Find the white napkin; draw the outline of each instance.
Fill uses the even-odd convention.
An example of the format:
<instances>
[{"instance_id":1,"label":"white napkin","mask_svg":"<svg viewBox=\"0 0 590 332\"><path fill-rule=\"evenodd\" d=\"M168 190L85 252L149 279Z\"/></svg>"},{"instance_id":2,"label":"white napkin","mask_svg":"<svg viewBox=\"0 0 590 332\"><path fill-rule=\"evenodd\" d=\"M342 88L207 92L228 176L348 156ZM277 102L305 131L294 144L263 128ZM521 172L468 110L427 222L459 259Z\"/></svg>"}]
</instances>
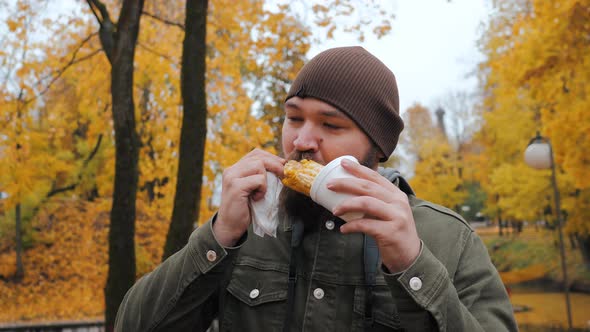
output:
<instances>
[{"instance_id":1,"label":"white napkin","mask_svg":"<svg viewBox=\"0 0 590 332\"><path fill-rule=\"evenodd\" d=\"M264 198L257 201L250 200L249 203L252 216L253 230L255 234L263 238L265 234L276 238L276 229L278 225L278 209L279 195L282 188L282 184L278 177L271 172L267 172L267 189Z\"/></svg>"}]
</instances>

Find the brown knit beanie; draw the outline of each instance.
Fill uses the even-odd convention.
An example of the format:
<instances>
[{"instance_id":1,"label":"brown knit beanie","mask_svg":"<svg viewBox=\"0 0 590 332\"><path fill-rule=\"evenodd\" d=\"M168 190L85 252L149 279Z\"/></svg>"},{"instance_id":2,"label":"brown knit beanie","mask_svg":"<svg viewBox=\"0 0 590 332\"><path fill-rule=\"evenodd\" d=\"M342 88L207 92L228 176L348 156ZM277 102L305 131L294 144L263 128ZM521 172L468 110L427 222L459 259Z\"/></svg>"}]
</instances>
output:
<instances>
[{"instance_id":1,"label":"brown knit beanie","mask_svg":"<svg viewBox=\"0 0 590 332\"><path fill-rule=\"evenodd\" d=\"M358 47L349 47L332 48L322 52L310 60L299 72L288 93L286 100L294 96L315 98L332 105L352 118L383 153L385 157L379 161L386 161L395 148L404 125L399 113L399 96L395 76L382 62L363 48Z\"/></svg>"}]
</instances>

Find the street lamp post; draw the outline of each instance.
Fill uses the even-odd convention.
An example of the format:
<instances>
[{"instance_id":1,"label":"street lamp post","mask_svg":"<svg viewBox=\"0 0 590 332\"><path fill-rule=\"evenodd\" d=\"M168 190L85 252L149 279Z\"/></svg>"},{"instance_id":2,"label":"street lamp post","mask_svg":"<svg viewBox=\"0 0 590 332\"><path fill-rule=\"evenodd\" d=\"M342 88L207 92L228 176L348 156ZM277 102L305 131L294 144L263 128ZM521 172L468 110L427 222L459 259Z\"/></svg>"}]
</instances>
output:
<instances>
[{"instance_id":1,"label":"street lamp post","mask_svg":"<svg viewBox=\"0 0 590 332\"><path fill-rule=\"evenodd\" d=\"M537 136L530 141L524 154L525 161L529 166L538 169L546 169L551 168L551 177L554 194L554 201L557 221L562 271L563 275L564 287L568 324L568 328L572 330L572 322L567 273L566 260L562 229L562 224L563 224L561 212L559 191L557 186L555 165L553 151L551 144L548 138L542 137L537 131Z\"/></svg>"}]
</instances>

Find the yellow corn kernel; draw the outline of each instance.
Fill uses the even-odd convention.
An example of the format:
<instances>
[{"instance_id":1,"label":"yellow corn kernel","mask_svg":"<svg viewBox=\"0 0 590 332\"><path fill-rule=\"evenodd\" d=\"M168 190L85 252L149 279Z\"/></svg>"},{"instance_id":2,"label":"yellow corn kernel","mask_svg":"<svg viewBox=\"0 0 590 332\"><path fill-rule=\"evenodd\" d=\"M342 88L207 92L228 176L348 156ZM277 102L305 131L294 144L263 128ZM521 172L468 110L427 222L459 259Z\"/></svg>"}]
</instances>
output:
<instances>
[{"instance_id":1,"label":"yellow corn kernel","mask_svg":"<svg viewBox=\"0 0 590 332\"><path fill-rule=\"evenodd\" d=\"M284 167L284 173L285 177L282 179L282 183L286 186L294 190L309 196L310 194L311 187L315 178L323 167L324 166L312 160L303 159L299 162L294 160L291 160L286 163Z\"/></svg>"}]
</instances>

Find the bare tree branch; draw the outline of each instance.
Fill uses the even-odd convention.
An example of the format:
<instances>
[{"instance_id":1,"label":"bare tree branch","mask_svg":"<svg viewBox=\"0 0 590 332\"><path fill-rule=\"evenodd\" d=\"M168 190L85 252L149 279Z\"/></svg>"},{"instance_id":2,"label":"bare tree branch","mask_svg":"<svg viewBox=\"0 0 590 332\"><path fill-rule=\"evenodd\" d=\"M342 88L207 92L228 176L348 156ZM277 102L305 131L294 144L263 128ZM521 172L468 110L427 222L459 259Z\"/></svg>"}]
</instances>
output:
<instances>
[{"instance_id":1,"label":"bare tree branch","mask_svg":"<svg viewBox=\"0 0 590 332\"><path fill-rule=\"evenodd\" d=\"M66 65L55 72L56 74L51 80L44 88L41 92L38 93L33 97L24 101L25 105L33 101L42 96L49 90L53 83L55 83L68 68L73 65L89 59L100 52L102 50L98 49L78 59L72 58Z\"/></svg>"},{"instance_id":2,"label":"bare tree branch","mask_svg":"<svg viewBox=\"0 0 590 332\"><path fill-rule=\"evenodd\" d=\"M59 188L52 189L46 196L46 199L63 192L75 189L76 187L79 183L78 182L68 186Z\"/></svg>"},{"instance_id":3,"label":"bare tree branch","mask_svg":"<svg viewBox=\"0 0 590 332\"><path fill-rule=\"evenodd\" d=\"M78 181L70 185L64 187L58 188L53 188L46 194L45 200L57 194L67 191L75 189L79 185L82 178L81 172L78 176ZM83 168L87 167L89 163L94 157L97 153L100 147L103 136L102 132L98 137L97 143L87 158L83 161ZM55 184L55 181L52 186L52 188Z\"/></svg>"},{"instance_id":4,"label":"bare tree branch","mask_svg":"<svg viewBox=\"0 0 590 332\"><path fill-rule=\"evenodd\" d=\"M102 142L103 134L99 134L97 142L94 148L90 154L84 161L83 165L86 167L96 154L98 151Z\"/></svg>"},{"instance_id":5,"label":"bare tree branch","mask_svg":"<svg viewBox=\"0 0 590 332\"><path fill-rule=\"evenodd\" d=\"M72 53L70 62L74 59L75 59L78 53L82 47L92 39L95 36L99 33L95 32L89 35L81 41L81 42ZM53 72L46 75L38 80L34 85L42 84L41 83L41 82L52 76L54 73L60 71L58 70ZM67 58L67 56L66 56L62 58L60 62L61 62Z\"/></svg>"},{"instance_id":6,"label":"bare tree branch","mask_svg":"<svg viewBox=\"0 0 590 332\"><path fill-rule=\"evenodd\" d=\"M109 61L112 65L112 60L114 52L115 46L115 41L117 32L117 28L110 18L108 11L106 7L101 1L97 0L86 0L96 18L99 24L99 38L101 42L104 51ZM100 13L101 18L97 14L94 8L95 6Z\"/></svg>"},{"instance_id":7,"label":"bare tree branch","mask_svg":"<svg viewBox=\"0 0 590 332\"><path fill-rule=\"evenodd\" d=\"M21 100L23 106L28 104L34 101L45 94L50 88L55 81L71 66L86 60L97 54L101 50L96 50L80 58L76 59L77 54L82 47L94 36L98 33L92 33L84 39L82 41L76 48L73 52L69 61L62 67L42 77L36 82L32 85L35 86L40 85L44 81L50 77L53 76L48 84L38 93L34 96L28 99L22 99L22 95L19 94L19 100ZM63 60L67 57L65 57L61 60Z\"/></svg>"},{"instance_id":8,"label":"bare tree branch","mask_svg":"<svg viewBox=\"0 0 590 332\"><path fill-rule=\"evenodd\" d=\"M87 0L87 2L93 14L97 20L97 23L98 21L99 25L103 25L102 24L101 20L95 10L93 5L92 4L90 0Z\"/></svg>"},{"instance_id":9,"label":"bare tree branch","mask_svg":"<svg viewBox=\"0 0 590 332\"><path fill-rule=\"evenodd\" d=\"M149 52L161 57L175 64L179 64L178 63L176 60L169 56L159 52L148 46L140 42L138 42L138 46L144 49Z\"/></svg>"},{"instance_id":10,"label":"bare tree branch","mask_svg":"<svg viewBox=\"0 0 590 332\"><path fill-rule=\"evenodd\" d=\"M106 7L101 1L97 0L87 0L87 2L100 25L103 26L104 23L112 23L110 16ZM100 13L100 19L98 16L95 11L94 7L96 7Z\"/></svg>"},{"instance_id":11,"label":"bare tree branch","mask_svg":"<svg viewBox=\"0 0 590 332\"><path fill-rule=\"evenodd\" d=\"M142 14L147 16L155 20L159 21L163 23L171 26L175 26L183 30L184 31L185 30L185 26L183 24L176 22L163 18L160 17L154 14L150 13L146 11L142 11Z\"/></svg>"}]
</instances>

